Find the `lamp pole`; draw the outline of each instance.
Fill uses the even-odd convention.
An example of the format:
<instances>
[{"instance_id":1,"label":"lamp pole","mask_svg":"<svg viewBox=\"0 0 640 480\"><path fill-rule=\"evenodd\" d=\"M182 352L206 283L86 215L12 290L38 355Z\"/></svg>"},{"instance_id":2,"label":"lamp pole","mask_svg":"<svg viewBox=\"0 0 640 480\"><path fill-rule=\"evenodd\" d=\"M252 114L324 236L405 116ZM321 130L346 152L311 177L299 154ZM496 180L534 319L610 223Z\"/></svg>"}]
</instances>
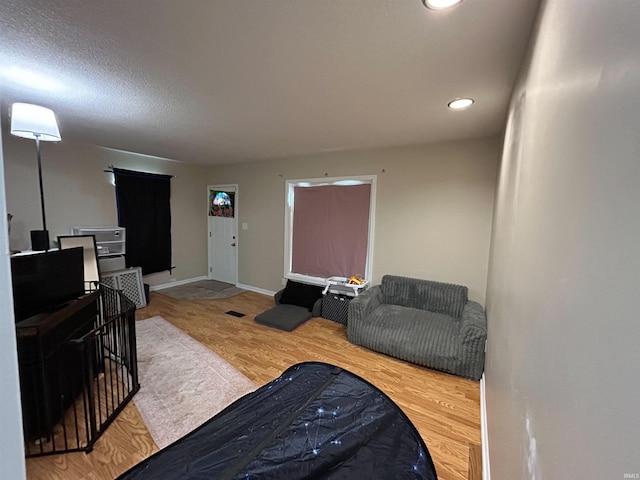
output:
<instances>
[{"instance_id":1,"label":"lamp pole","mask_svg":"<svg viewBox=\"0 0 640 480\"><path fill-rule=\"evenodd\" d=\"M43 231L47 231L46 221L45 206L43 189L42 172L41 164L40 147L40 135L36 135L35 140L37 155L37 161L39 184L41 209L42 217Z\"/></svg>"}]
</instances>

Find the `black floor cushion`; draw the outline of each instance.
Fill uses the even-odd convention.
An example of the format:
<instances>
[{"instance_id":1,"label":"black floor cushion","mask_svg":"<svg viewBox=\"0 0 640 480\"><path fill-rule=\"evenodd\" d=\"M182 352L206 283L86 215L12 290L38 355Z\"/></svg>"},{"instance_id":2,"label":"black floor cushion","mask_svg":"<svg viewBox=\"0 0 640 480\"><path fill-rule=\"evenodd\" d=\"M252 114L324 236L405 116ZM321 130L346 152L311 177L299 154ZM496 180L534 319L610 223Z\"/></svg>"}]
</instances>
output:
<instances>
[{"instance_id":1,"label":"black floor cushion","mask_svg":"<svg viewBox=\"0 0 640 480\"><path fill-rule=\"evenodd\" d=\"M256 322L267 326L286 331L291 331L312 317L311 313L307 308L288 304L280 304L275 307L260 314L255 317Z\"/></svg>"}]
</instances>

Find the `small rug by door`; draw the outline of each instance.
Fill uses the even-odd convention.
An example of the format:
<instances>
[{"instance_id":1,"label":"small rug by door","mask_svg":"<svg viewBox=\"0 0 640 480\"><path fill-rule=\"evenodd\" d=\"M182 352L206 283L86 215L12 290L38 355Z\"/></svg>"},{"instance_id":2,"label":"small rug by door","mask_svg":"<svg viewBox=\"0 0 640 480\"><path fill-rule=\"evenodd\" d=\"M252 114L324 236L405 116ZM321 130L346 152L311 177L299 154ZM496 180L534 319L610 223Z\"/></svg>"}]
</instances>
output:
<instances>
[{"instance_id":1,"label":"small rug by door","mask_svg":"<svg viewBox=\"0 0 640 480\"><path fill-rule=\"evenodd\" d=\"M257 388L255 384L220 357L203 345L159 316L136 322L136 332L140 389L134 397L134 401L156 444L161 448L167 446L191 431L219 412L234 401Z\"/></svg>"},{"instance_id":2,"label":"small rug by door","mask_svg":"<svg viewBox=\"0 0 640 480\"><path fill-rule=\"evenodd\" d=\"M222 291L234 287L233 284L223 282L215 280L202 280L200 281L194 282L189 285L213 291Z\"/></svg>"},{"instance_id":3,"label":"small rug by door","mask_svg":"<svg viewBox=\"0 0 640 480\"><path fill-rule=\"evenodd\" d=\"M203 300L228 298L237 295L246 291L233 285L213 280L204 280L168 288L156 292L180 300Z\"/></svg>"}]
</instances>

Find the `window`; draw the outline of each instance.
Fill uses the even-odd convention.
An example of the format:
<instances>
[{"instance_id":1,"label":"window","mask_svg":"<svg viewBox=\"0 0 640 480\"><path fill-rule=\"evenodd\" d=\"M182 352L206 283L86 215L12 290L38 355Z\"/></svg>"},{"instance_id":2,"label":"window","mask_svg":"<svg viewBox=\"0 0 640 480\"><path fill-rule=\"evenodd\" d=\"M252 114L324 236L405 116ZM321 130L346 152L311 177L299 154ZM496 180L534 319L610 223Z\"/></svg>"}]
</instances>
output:
<instances>
[{"instance_id":1,"label":"window","mask_svg":"<svg viewBox=\"0 0 640 480\"><path fill-rule=\"evenodd\" d=\"M284 273L286 278L318 284L324 284L325 279L332 276L348 277L352 275L358 275L371 279L371 261L373 246L375 195L375 176L358 176L360 177L292 180L286 182L285 245L285 262Z\"/></svg>"}]
</instances>

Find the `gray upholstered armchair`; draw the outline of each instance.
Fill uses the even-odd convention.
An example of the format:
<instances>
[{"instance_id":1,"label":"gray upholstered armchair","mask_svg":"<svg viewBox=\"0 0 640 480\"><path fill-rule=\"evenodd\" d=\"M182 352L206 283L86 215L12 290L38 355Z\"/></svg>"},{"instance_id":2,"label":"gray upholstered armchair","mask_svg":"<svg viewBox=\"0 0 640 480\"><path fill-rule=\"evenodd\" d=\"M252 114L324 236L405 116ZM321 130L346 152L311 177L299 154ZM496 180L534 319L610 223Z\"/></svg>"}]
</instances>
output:
<instances>
[{"instance_id":1,"label":"gray upholstered armchair","mask_svg":"<svg viewBox=\"0 0 640 480\"><path fill-rule=\"evenodd\" d=\"M468 288L463 286L389 275L384 275L381 284L372 287L353 299L349 305L347 336L350 342L403 360L479 381L484 368L485 344L487 333L486 315L479 303L468 300Z\"/></svg>"}]
</instances>

